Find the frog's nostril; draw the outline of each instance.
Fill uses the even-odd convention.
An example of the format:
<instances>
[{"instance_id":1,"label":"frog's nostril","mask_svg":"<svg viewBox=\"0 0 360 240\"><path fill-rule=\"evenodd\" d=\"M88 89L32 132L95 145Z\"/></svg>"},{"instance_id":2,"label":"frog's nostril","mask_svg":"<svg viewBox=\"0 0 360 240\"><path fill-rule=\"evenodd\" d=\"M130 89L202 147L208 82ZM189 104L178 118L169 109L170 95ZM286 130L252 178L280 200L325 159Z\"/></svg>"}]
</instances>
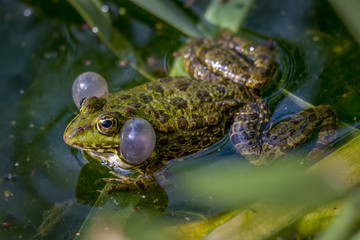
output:
<instances>
[{"instance_id":1,"label":"frog's nostril","mask_svg":"<svg viewBox=\"0 0 360 240\"><path fill-rule=\"evenodd\" d=\"M73 134L64 134L63 138L66 144L70 144L71 143L71 139Z\"/></svg>"},{"instance_id":2,"label":"frog's nostril","mask_svg":"<svg viewBox=\"0 0 360 240\"><path fill-rule=\"evenodd\" d=\"M64 134L63 138L65 142L66 143L70 145L74 143L73 142L74 136L80 133L85 131L86 130L82 127L78 127L75 131L71 130L71 128L66 129Z\"/></svg>"}]
</instances>

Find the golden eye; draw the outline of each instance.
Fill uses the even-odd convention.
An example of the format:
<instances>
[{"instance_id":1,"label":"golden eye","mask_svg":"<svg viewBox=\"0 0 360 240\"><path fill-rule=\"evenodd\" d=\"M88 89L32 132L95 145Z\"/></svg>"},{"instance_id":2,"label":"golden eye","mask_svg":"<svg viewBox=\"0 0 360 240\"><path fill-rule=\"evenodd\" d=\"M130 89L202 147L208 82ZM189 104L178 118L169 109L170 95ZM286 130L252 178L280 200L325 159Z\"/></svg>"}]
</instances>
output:
<instances>
[{"instance_id":1,"label":"golden eye","mask_svg":"<svg viewBox=\"0 0 360 240\"><path fill-rule=\"evenodd\" d=\"M105 134L106 135L114 133L118 128L118 122L116 118L110 115L102 115L104 116L100 116L97 121L97 129L101 134Z\"/></svg>"}]
</instances>

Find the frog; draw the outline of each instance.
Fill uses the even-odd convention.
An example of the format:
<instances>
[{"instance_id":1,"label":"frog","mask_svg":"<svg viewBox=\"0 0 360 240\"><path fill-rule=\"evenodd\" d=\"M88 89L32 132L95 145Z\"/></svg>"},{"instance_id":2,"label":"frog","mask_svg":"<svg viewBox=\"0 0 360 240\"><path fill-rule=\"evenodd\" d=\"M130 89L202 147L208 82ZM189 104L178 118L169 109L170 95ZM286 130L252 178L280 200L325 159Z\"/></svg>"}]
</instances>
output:
<instances>
[{"instance_id":1,"label":"frog","mask_svg":"<svg viewBox=\"0 0 360 240\"><path fill-rule=\"evenodd\" d=\"M180 51L183 65L188 75L166 77L129 89L107 94L101 97L88 97L82 100L79 114L68 124L63 137L66 144L84 151L106 163L113 168L135 172L135 176L126 176L114 172L115 177L102 180L106 182L115 183L106 191L119 190L148 190L156 188L154 174L171 160L181 158L190 155L206 148L217 142L227 134L236 151L256 166L267 166L291 150L301 145L318 129L316 144L306 157L312 160L324 153L333 143L336 138L338 119L336 110L329 105L320 105L302 110L275 124L269 124L271 115L267 105L259 93L273 78L278 65L274 51L275 46L266 42L254 41L222 30L216 37L194 38ZM123 157L119 149L121 143L120 132L125 123L134 118L144 119L150 123L156 133L156 143L150 157L140 162L133 163Z\"/></svg>"}]
</instances>

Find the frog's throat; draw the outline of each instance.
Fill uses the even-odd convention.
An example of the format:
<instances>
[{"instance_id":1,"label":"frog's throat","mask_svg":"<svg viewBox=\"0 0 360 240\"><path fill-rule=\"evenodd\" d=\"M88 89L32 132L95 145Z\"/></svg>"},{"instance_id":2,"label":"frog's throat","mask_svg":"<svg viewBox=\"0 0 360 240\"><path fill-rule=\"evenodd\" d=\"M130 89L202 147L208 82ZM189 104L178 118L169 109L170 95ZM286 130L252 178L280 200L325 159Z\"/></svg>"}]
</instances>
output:
<instances>
[{"instance_id":1,"label":"frog's throat","mask_svg":"<svg viewBox=\"0 0 360 240\"><path fill-rule=\"evenodd\" d=\"M129 164L122 159L118 150L114 149L114 152L108 152L98 151L93 151L88 149L84 149L85 152L86 150L88 154L95 158L107 163L106 165L109 167L113 167L117 166L124 169L134 169L135 166L130 164Z\"/></svg>"}]
</instances>

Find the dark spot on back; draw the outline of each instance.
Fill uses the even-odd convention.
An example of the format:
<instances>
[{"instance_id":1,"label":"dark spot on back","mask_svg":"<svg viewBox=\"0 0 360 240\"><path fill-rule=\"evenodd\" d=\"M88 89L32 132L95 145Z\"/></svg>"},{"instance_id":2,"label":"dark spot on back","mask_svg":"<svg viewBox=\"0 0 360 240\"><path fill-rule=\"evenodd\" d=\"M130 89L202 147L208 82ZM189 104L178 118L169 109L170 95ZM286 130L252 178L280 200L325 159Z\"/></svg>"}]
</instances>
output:
<instances>
[{"instance_id":1,"label":"dark spot on back","mask_svg":"<svg viewBox=\"0 0 360 240\"><path fill-rule=\"evenodd\" d=\"M217 86L216 89L216 91L222 95L223 95L227 92L226 91L224 87Z\"/></svg>"},{"instance_id":2,"label":"dark spot on back","mask_svg":"<svg viewBox=\"0 0 360 240\"><path fill-rule=\"evenodd\" d=\"M173 79L173 77L165 77L167 78L163 78L159 80L161 83L168 83L172 81Z\"/></svg>"},{"instance_id":3,"label":"dark spot on back","mask_svg":"<svg viewBox=\"0 0 360 240\"><path fill-rule=\"evenodd\" d=\"M133 109L128 107L125 107L124 109L125 113L129 113L133 112Z\"/></svg>"},{"instance_id":4,"label":"dark spot on back","mask_svg":"<svg viewBox=\"0 0 360 240\"><path fill-rule=\"evenodd\" d=\"M309 119L311 122L315 122L317 119L316 115L317 114L313 113L309 115Z\"/></svg>"},{"instance_id":5,"label":"dark spot on back","mask_svg":"<svg viewBox=\"0 0 360 240\"><path fill-rule=\"evenodd\" d=\"M149 85L148 84L147 89L155 92L162 93L164 92L164 89L159 85Z\"/></svg>"},{"instance_id":6,"label":"dark spot on back","mask_svg":"<svg viewBox=\"0 0 360 240\"><path fill-rule=\"evenodd\" d=\"M202 144L205 148L206 147L211 144L210 140L206 139L203 141L202 140Z\"/></svg>"},{"instance_id":7,"label":"dark spot on back","mask_svg":"<svg viewBox=\"0 0 360 240\"><path fill-rule=\"evenodd\" d=\"M168 139L166 138L161 138L160 140L159 138L159 142L158 140L159 144L163 145L167 145L168 141Z\"/></svg>"},{"instance_id":8,"label":"dark spot on back","mask_svg":"<svg viewBox=\"0 0 360 240\"><path fill-rule=\"evenodd\" d=\"M119 100L126 100L131 98L131 96L129 95L120 95L119 98Z\"/></svg>"},{"instance_id":9,"label":"dark spot on back","mask_svg":"<svg viewBox=\"0 0 360 240\"><path fill-rule=\"evenodd\" d=\"M193 139L192 137L191 144L191 145L195 145L199 144L200 141L199 138L195 137Z\"/></svg>"},{"instance_id":10,"label":"dark spot on back","mask_svg":"<svg viewBox=\"0 0 360 240\"><path fill-rule=\"evenodd\" d=\"M166 114L164 110L158 110L154 112L156 117L160 122L161 123L163 124L167 122L169 119L168 115Z\"/></svg>"},{"instance_id":11,"label":"dark spot on back","mask_svg":"<svg viewBox=\"0 0 360 240\"><path fill-rule=\"evenodd\" d=\"M217 138L221 138L224 134L220 129L216 128L217 131L214 132L213 136Z\"/></svg>"},{"instance_id":12,"label":"dark spot on back","mask_svg":"<svg viewBox=\"0 0 360 240\"><path fill-rule=\"evenodd\" d=\"M181 146L170 146L169 149L170 151L175 152L179 152L181 150Z\"/></svg>"},{"instance_id":13,"label":"dark spot on back","mask_svg":"<svg viewBox=\"0 0 360 240\"><path fill-rule=\"evenodd\" d=\"M203 126L203 118L199 116L196 114L192 114L192 118L191 121L194 122L195 122L197 128L201 128L199 127Z\"/></svg>"},{"instance_id":14,"label":"dark spot on back","mask_svg":"<svg viewBox=\"0 0 360 240\"><path fill-rule=\"evenodd\" d=\"M177 136L177 142L181 144L183 144L187 141L186 140L183 136L179 136L178 138Z\"/></svg>"},{"instance_id":15,"label":"dark spot on back","mask_svg":"<svg viewBox=\"0 0 360 240\"><path fill-rule=\"evenodd\" d=\"M188 126L188 122L186 118L182 117L181 117L177 119L177 124L179 129L181 130L185 130Z\"/></svg>"},{"instance_id":16,"label":"dark spot on back","mask_svg":"<svg viewBox=\"0 0 360 240\"><path fill-rule=\"evenodd\" d=\"M181 91L186 91L189 87L190 83L185 81L180 81L178 82L177 82L174 84L177 89Z\"/></svg>"},{"instance_id":17,"label":"dark spot on back","mask_svg":"<svg viewBox=\"0 0 360 240\"><path fill-rule=\"evenodd\" d=\"M140 101L144 103L150 103L152 101L152 97L148 95L144 94L139 94Z\"/></svg>"},{"instance_id":18,"label":"dark spot on back","mask_svg":"<svg viewBox=\"0 0 360 240\"><path fill-rule=\"evenodd\" d=\"M124 107L122 106L117 105L113 105L112 104L111 109L121 109Z\"/></svg>"},{"instance_id":19,"label":"dark spot on back","mask_svg":"<svg viewBox=\"0 0 360 240\"><path fill-rule=\"evenodd\" d=\"M187 107L187 101L179 97L175 97L177 98L170 99L170 104L171 104L177 109L182 109Z\"/></svg>"},{"instance_id":20,"label":"dark spot on back","mask_svg":"<svg viewBox=\"0 0 360 240\"><path fill-rule=\"evenodd\" d=\"M143 105L141 103L134 101L128 104L128 105L136 109L141 108Z\"/></svg>"},{"instance_id":21,"label":"dark spot on back","mask_svg":"<svg viewBox=\"0 0 360 240\"><path fill-rule=\"evenodd\" d=\"M207 91L201 90L199 90L196 94L196 95L200 100L202 102L208 102L212 101L212 99L210 95Z\"/></svg>"},{"instance_id":22,"label":"dark spot on back","mask_svg":"<svg viewBox=\"0 0 360 240\"><path fill-rule=\"evenodd\" d=\"M220 116L217 114L211 114L207 116L203 119L206 121L207 125L217 125L220 119L219 120Z\"/></svg>"}]
</instances>

